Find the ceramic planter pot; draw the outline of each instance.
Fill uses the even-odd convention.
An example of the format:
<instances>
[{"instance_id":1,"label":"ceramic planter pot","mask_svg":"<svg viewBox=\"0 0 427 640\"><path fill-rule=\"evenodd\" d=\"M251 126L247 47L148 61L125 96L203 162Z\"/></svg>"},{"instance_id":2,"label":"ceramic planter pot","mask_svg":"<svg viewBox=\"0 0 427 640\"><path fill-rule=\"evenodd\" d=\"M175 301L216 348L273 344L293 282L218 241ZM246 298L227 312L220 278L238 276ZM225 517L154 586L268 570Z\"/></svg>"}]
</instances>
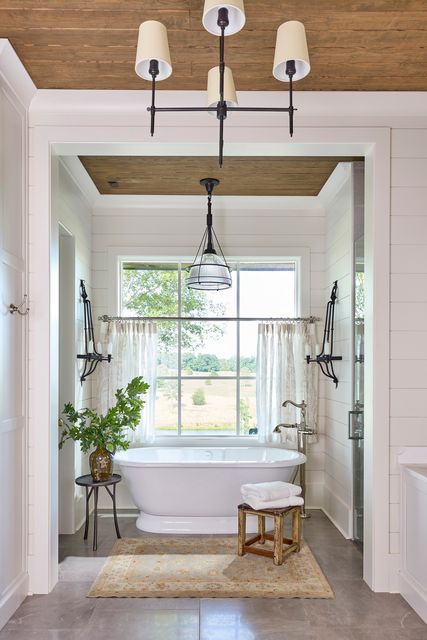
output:
<instances>
[{"instance_id":1,"label":"ceramic planter pot","mask_svg":"<svg viewBox=\"0 0 427 640\"><path fill-rule=\"evenodd\" d=\"M100 482L108 480L113 476L113 454L106 449L101 447L99 447L89 455L89 461L92 478L96 482Z\"/></svg>"}]
</instances>

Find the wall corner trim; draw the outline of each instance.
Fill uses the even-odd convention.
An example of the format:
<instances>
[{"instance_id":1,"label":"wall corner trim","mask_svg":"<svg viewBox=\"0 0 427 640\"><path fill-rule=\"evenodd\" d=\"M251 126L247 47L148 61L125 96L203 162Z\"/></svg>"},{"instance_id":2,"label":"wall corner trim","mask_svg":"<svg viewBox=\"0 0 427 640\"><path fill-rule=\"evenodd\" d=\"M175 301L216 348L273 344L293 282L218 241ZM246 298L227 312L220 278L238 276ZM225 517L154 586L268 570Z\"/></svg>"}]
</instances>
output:
<instances>
[{"instance_id":1,"label":"wall corner trim","mask_svg":"<svg viewBox=\"0 0 427 640\"><path fill-rule=\"evenodd\" d=\"M0 38L0 73L4 82L26 110L29 110L31 102L37 91L37 89L32 80L9 41L9 40Z\"/></svg>"}]
</instances>

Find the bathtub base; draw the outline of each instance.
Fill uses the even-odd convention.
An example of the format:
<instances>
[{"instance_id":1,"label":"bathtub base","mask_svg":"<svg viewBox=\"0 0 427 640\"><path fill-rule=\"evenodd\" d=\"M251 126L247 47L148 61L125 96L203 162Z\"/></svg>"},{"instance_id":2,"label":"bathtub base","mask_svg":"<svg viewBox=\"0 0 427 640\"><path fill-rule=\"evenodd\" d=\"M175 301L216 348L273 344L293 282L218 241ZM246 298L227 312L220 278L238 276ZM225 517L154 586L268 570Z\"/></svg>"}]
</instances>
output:
<instances>
[{"instance_id":1,"label":"bathtub base","mask_svg":"<svg viewBox=\"0 0 427 640\"><path fill-rule=\"evenodd\" d=\"M143 531L152 533L175 534L237 534L238 528L237 514L231 517L209 516L200 517L194 516L163 516L148 514L141 511L136 522L136 527ZM248 515L246 529L248 533L257 533L257 518Z\"/></svg>"}]
</instances>

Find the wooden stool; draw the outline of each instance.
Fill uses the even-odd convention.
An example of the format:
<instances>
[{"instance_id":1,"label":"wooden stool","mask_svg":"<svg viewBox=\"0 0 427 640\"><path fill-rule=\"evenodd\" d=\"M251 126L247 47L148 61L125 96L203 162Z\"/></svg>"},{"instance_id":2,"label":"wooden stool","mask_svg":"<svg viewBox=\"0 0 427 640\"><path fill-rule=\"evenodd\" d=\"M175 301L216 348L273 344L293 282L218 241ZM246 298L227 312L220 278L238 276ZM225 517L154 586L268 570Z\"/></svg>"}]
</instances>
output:
<instances>
[{"instance_id":1,"label":"wooden stool","mask_svg":"<svg viewBox=\"0 0 427 640\"><path fill-rule=\"evenodd\" d=\"M255 510L248 505L244 503L238 506L238 555L243 556L246 552L273 558L274 565L282 565L284 557L290 553L300 551L301 537L301 506L293 506L286 508ZM246 515L254 515L258 517L258 534L246 540ZM284 517L292 513L292 539L283 537L284 525ZM274 533L265 533L265 517L272 517L274 520ZM266 539L274 542L273 551L258 546L252 547L257 542L263 545Z\"/></svg>"}]
</instances>

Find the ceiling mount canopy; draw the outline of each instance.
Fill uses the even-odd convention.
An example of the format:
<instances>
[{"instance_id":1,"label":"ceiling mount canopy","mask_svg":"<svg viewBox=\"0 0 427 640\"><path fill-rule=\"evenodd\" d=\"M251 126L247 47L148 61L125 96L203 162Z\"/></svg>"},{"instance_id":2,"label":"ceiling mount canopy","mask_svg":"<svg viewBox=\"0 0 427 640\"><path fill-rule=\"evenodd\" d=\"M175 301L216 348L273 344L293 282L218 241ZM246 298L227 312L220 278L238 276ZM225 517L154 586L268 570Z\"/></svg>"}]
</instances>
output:
<instances>
[{"instance_id":1,"label":"ceiling mount canopy","mask_svg":"<svg viewBox=\"0 0 427 640\"><path fill-rule=\"evenodd\" d=\"M289 121L289 134L293 135L294 113L296 109L293 105L293 81L303 79L310 71L310 65L304 25L297 21L289 21L280 25L277 32L275 53L273 67L273 74L276 79L289 83L289 107L239 107L237 100L231 68L225 66L224 44L225 36L232 35L241 30L245 23L245 16L243 0L236 0L220 3L216 0L205 0L202 22L208 32L219 37L219 66L212 68L208 75L208 106L200 107L156 107L155 102L156 81L166 79L172 72L166 28L158 21L148 21L140 25L135 69L136 73L145 80L152 80L152 95L151 106L147 108L151 115L150 133L153 137L155 128L155 116L157 112L207 112L216 115L219 121L219 167L223 165L224 122L229 112L271 112L288 113Z\"/></svg>"},{"instance_id":2,"label":"ceiling mount canopy","mask_svg":"<svg viewBox=\"0 0 427 640\"><path fill-rule=\"evenodd\" d=\"M214 187L219 184L219 180L214 178L205 178L199 181L206 189L208 197L208 202L207 225L193 263L190 267L187 282L189 288L201 290L220 290L230 288L232 283L230 269L227 263L212 224L212 194Z\"/></svg>"}]
</instances>

